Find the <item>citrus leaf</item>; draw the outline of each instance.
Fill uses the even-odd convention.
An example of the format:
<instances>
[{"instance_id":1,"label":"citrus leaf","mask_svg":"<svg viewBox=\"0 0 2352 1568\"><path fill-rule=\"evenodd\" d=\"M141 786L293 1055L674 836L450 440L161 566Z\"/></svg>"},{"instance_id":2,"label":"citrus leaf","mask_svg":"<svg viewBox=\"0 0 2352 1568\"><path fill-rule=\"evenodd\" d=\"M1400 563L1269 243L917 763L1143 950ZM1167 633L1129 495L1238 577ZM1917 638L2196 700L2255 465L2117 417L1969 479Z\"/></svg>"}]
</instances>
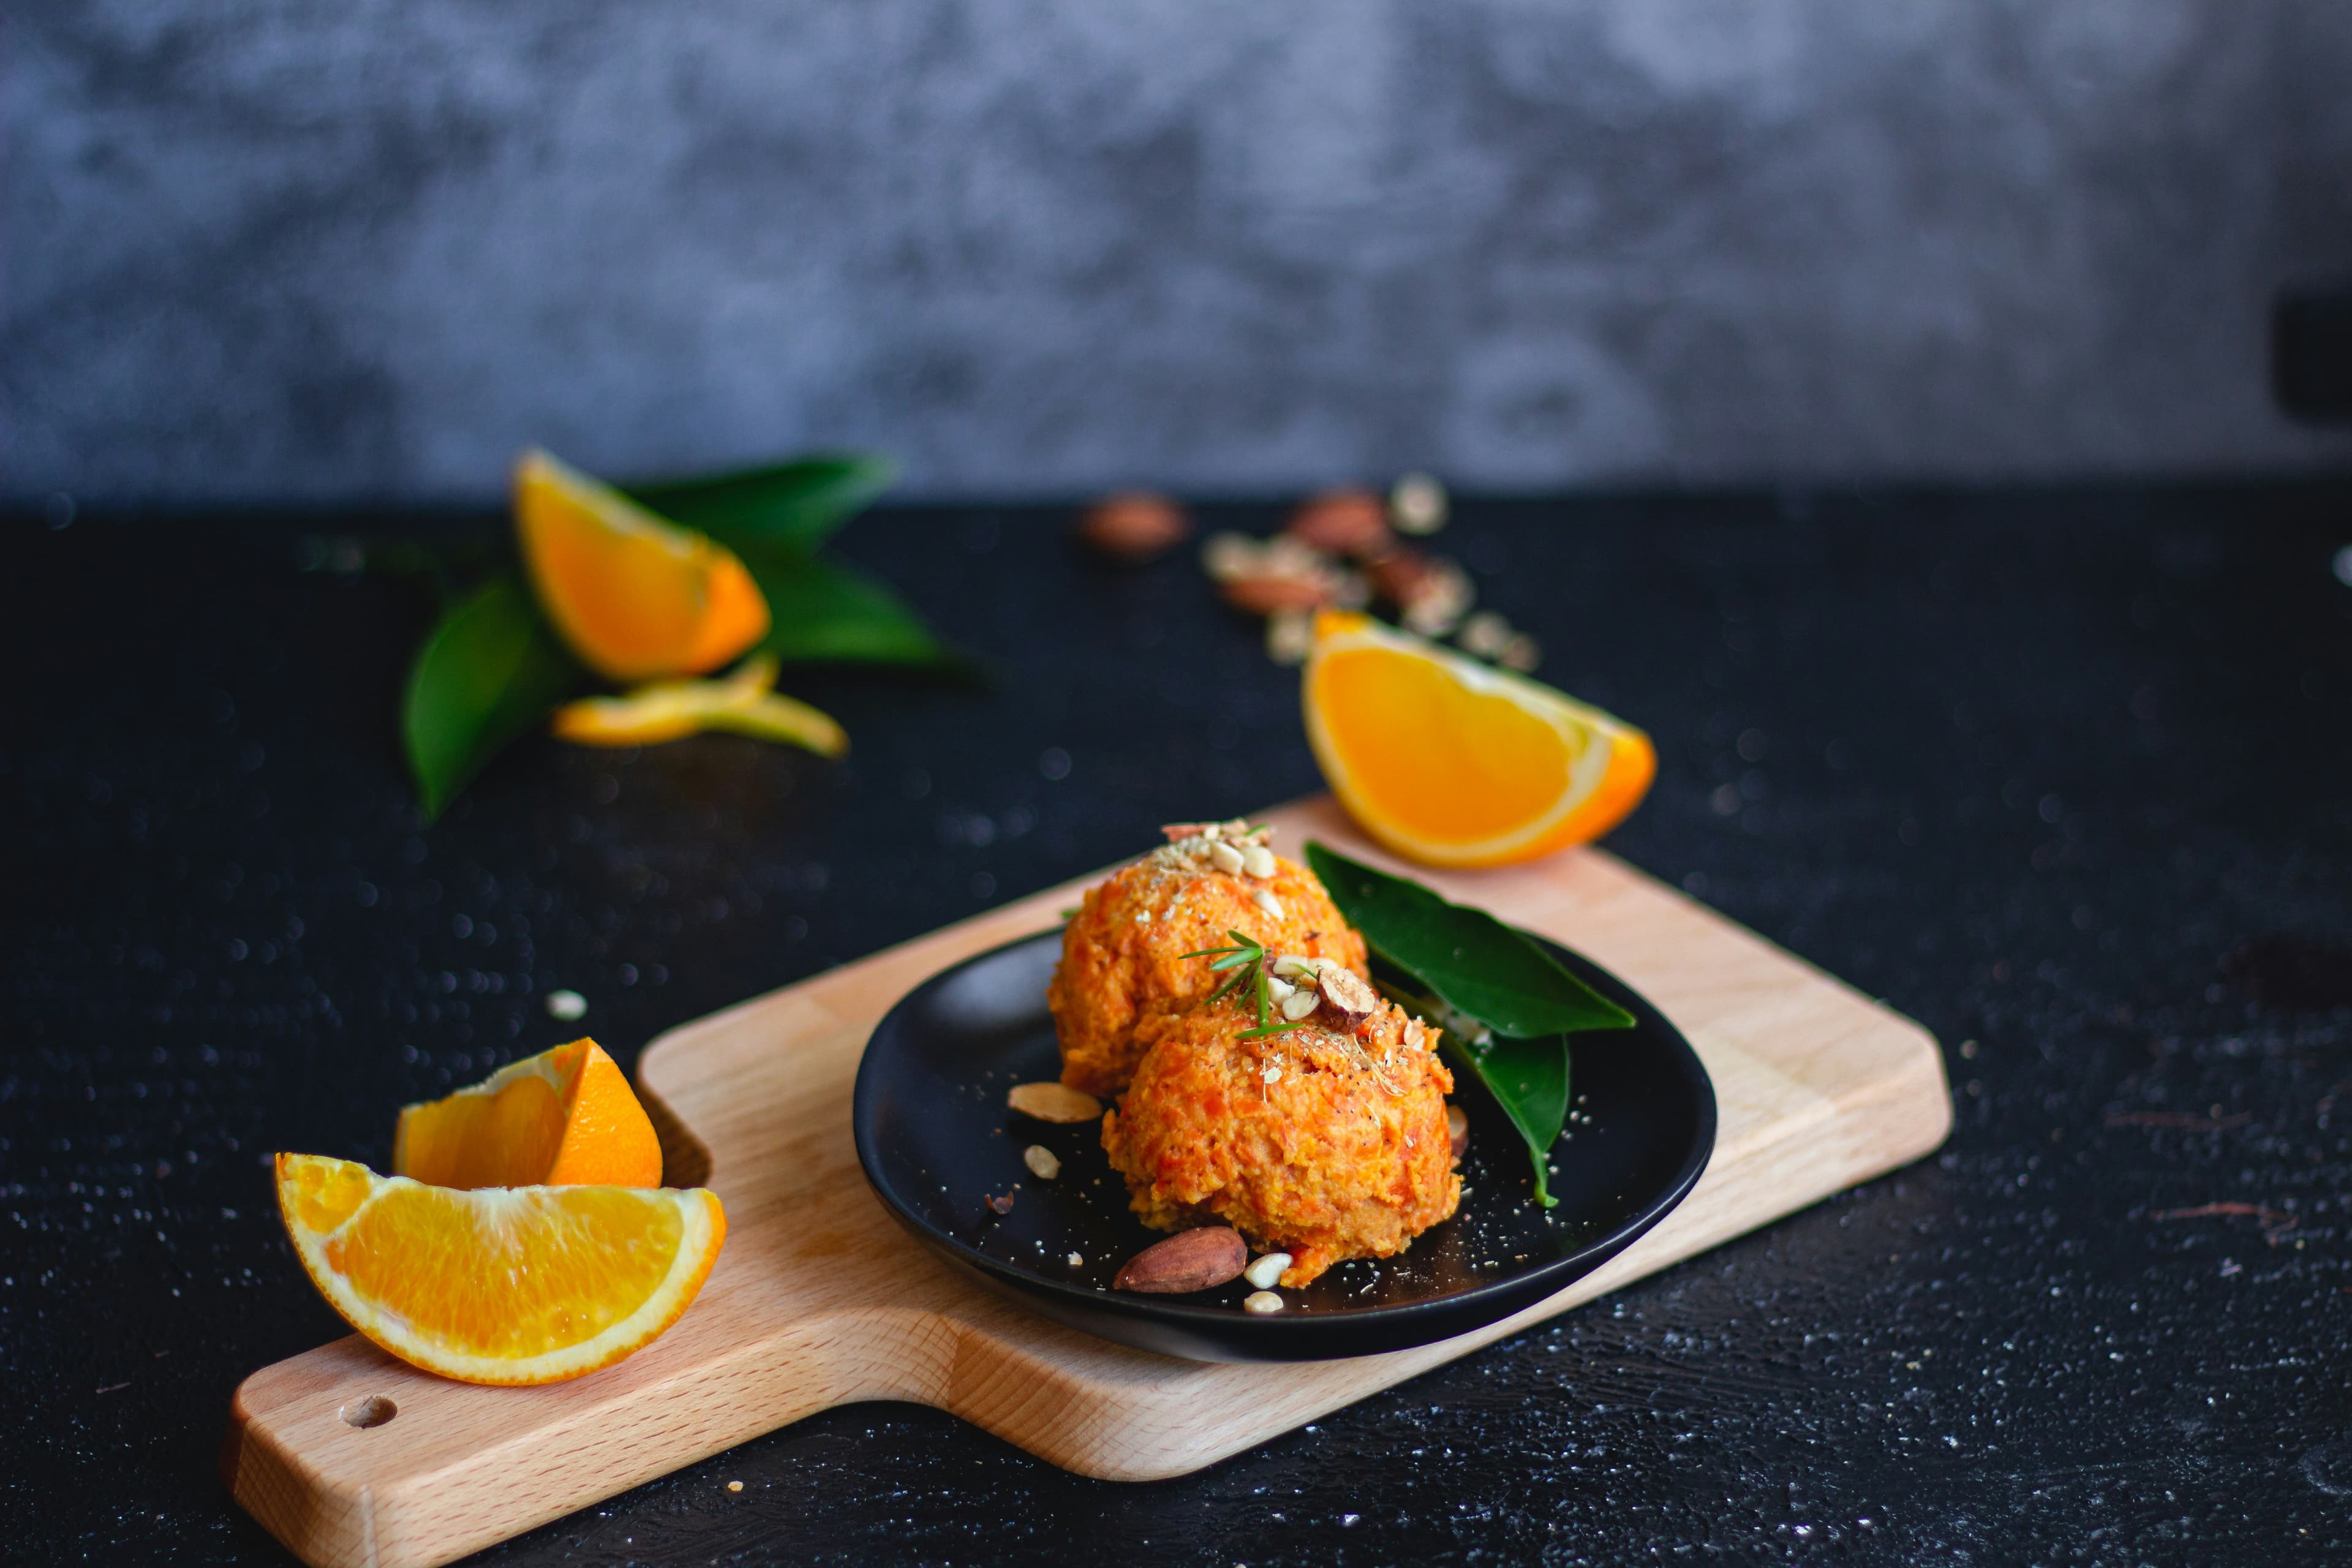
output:
<instances>
[{"instance_id":1,"label":"citrus leaf","mask_svg":"<svg viewBox=\"0 0 2352 1568\"><path fill-rule=\"evenodd\" d=\"M738 552L766 599L772 621L761 647L782 660L860 662L949 668L963 667L969 662L944 643L886 586L837 562L772 544L746 544Z\"/></svg>"},{"instance_id":2,"label":"citrus leaf","mask_svg":"<svg viewBox=\"0 0 2352 1568\"><path fill-rule=\"evenodd\" d=\"M1388 875L1310 841L1307 847L1307 860L1341 912L1378 952L1419 980L1448 1006L1503 1035L1525 1039L1581 1031L1630 1028L1634 1018L1572 974L1528 938L1482 910L1453 904L1416 882Z\"/></svg>"},{"instance_id":3,"label":"citrus leaf","mask_svg":"<svg viewBox=\"0 0 2352 1568\"><path fill-rule=\"evenodd\" d=\"M509 571L495 576L444 613L419 650L408 679L403 711L404 742L428 821L438 816L456 793L506 743L546 718L579 679L577 668L545 624L518 576Z\"/></svg>"},{"instance_id":4,"label":"citrus leaf","mask_svg":"<svg viewBox=\"0 0 2352 1568\"><path fill-rule=\"evenodd\" d=\"M672 521L702 531L734 548L755 543L783 546L808 555L890 486L897 474L888 459L861 453L810 457L773 466L702 479L657 483L626 490L631 497Z\"/></svg>"},{"instance_id":5,"label":"citrus leaf","mask_svg":"<svg viewBox=\"0 0 2352 1568\"><path fill-rule=\"evenodd\" d=\"M1547 1186L1547 1157L1565 1126L1571 1075L1570 1058L1565 1035L1524 1040L1496 1036L1481 1047L1456 1038L1450 1031L1444 1037L1449 1052L1489 1090L1527 1144L1532 1163L1536 1200L1546 1209L1557 1205Z\"/></svg>"}]
</instances>

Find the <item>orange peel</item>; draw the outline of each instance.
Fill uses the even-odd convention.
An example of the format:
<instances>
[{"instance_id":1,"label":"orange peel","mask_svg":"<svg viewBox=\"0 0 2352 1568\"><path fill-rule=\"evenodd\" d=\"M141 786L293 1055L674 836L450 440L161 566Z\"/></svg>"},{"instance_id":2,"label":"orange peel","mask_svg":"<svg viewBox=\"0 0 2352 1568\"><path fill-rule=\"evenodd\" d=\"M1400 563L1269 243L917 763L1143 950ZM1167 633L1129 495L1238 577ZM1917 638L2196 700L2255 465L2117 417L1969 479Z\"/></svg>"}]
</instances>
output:
<instances>
[{"instance_id":1,"label":"orange peel","mask_svg":"<svg viewBox=\"0 0 2352 1568\"><path fill-rule=\"evenodd\" d=\"M772 691L778 667L773 658L761 654L722 680L686 680L649 683L622 696L582 699L563 706L552 718L554 735L578 744L619 747L661 743L707 731L720 731L797 745L826 757L839 757L849 748L846 733L835 721L816 708Z\"/></svg>"}]
</instances>

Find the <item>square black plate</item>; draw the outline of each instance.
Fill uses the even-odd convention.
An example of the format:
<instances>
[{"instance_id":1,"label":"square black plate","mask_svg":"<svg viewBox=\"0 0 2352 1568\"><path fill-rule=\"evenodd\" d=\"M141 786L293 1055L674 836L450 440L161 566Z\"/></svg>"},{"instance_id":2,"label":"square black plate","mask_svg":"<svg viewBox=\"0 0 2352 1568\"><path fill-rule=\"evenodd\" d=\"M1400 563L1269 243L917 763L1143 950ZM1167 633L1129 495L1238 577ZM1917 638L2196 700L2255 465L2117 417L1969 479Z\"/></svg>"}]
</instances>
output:
<instances>
[{"instance_id":1,"label":"square black plate","mask_svg":"<svg viewBox=\"0 0 2352 1568\"><path fill-rule=\"evenodd\" d=\"M1525 1147L1498 1108L1468 1074L1457 1072L1456 1096L1472 1124L1460 1210L1392 1259L1342 1263L1304 1290L1283 1290L1286 1310L1265 1316L1243 1311L1245 1281L1181 1298L1111 1291L1110 1281L1125 1260L1165 1236L1144 1226L1129 1209L1126 1186L1100 1150L1098 1124L1049 1125L1008 1110L1005 1094L1015 1084L1059 1078L1059 1048L1044 994L1062 942L1052 931L973 956L916 986L876 1026L859 1068L853 1109L856 1146L867 1180L899 1223L952 1263L1059 1321L1115 1342L1205 1362L1319 1360L1391 1351L1450 1338L1492 1323L1558 1291L1613 1257L1670 1211L1695 1186L1712 1152L1717 1121L1712 1085L1696 1053L1665 1016L1618 979L1570 952L1545 943L1571 971L1635 1016L1634 1029L1584 1036L1572 1043L1572 1123L1552 1152L1554 1209L1536 1205ZM1035 1142L1061 1159L1058 1178L1040 1181L1024 1167L1023 1149ZM1015 1202L1000 1216L985 1200L1010 1193Z\"/></svg>"}]
</instances>

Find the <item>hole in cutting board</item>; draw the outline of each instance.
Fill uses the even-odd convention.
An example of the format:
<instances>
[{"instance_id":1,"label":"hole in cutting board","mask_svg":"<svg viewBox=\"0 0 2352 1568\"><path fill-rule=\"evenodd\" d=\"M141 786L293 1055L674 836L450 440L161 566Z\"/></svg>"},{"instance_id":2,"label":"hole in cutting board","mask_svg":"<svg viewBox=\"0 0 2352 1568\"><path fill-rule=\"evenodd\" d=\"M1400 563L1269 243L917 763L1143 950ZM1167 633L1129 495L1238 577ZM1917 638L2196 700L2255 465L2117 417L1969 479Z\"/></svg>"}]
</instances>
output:
<instances>
[{"instance_id":1,"label":"hole in cutting board","mask_svg":"<svg viewBox=\"0 0 2352 1568\"><path fill-rule=\"evenodd\" d=\"M338 1411L340 1418L352 1427L363 1429L375 1427L389 1423L397 1414L397 1405L388 1397L372 1394L345 1404Z\"/></svg>"}]
</instances>

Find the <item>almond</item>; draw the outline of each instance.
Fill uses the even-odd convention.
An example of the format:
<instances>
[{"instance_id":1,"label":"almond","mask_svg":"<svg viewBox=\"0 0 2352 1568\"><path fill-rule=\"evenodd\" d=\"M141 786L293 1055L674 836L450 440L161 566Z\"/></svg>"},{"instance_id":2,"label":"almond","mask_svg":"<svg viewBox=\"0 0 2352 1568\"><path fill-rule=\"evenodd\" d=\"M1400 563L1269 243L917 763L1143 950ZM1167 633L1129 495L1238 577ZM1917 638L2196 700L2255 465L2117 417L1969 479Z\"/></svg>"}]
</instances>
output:
<instances>
[{"instance_id":1,"label":"almond","mask_svg":"<svg viewBox=\"0 0 2352 1568\"><path fill-rule=\"evenodd\" d=\"M1009 1109L1039 1121L1056 1123L1078 1123L1099 1119L1103 1107L1095 1097L1057 1082L1043 1081L1016 1085L1008 1092L1007 1102Z\"/></svg>"},{"instance_id":2,"label":"almond","mask_svg":"<svg viewBox=\"0 0 2352 1568\"><path fill-rule=\"evenodd\" d=\"M1380 499L1367 490L1341 489L1317 495L1300 506L1286 524L1286 533L1312 549L1368 560L1386 553L1393 542L1386 510Z\"/></svg>"},{"instance_id":3,"label":"almond","mask_svg":"<svg viewBox=\"0 0 2352 1568\"><path fill-rule=\"evenodd\" d=\"M1127 1262L1113 1281L1114 1289L1147 1293L1190 1293L1223 1285L1240 1276L1247 1261L1247 1248L1239 1234L1228 1226L1209 1226L1181 1232L1144 1250Z\"/></svg>"},{"instance_id":4,"label":"almond","mask_svg":"<svg viewBox=\"0 0 2352 1568\"><path fill-rule=\"evenodd\" d=\"M1221 594L1231 605L1252 614L1269 616L1281 611L1304 611L1317 608L1334 601L1337 584L1332 574L1322 568L1294 569L1286 566L1258 565L1221 581Z\"/></svg>"},{"instance_id":5,"label":"almond","mask_svg":"<svg viewBox=\"0 0 2352 1568\"><path fill-rule=\"evenodd\" d=\"M1098 552L1114 559L1137 563L1149 561L1182 542L1190 534L1190 524L1181 508L1166 497L1144 492L1110 495L1095 503L1081 518L1077 530L1080 540Z\"/></svg>"},{"instance_id":6,"label":"almond","mask_svg":"<svg viewBox=\"0 0 2352 1568\"><path fill-rule=\"evenodd\" d=\"M1370 565L1372 585L1381 597L1397 605L1408 627L1423 637L1443 637L1458 624L1475 603L1475 590L1464 568L1453 561L1409 549L1399 549Z\"/></svg>"},{"instance_id":7,"label":"almond","mask_svg":"<svg viewBox=\"0 0 2352 1568\"><path fill-rule=\"evenodd\" d=\"M1351 1025L1377 1011L1381 1005L1380 995L1366 980L1342 966L1335 963L1322 966L1318 978L1318 984L1324 1001Z\"/></svg>"}]
</instances>

